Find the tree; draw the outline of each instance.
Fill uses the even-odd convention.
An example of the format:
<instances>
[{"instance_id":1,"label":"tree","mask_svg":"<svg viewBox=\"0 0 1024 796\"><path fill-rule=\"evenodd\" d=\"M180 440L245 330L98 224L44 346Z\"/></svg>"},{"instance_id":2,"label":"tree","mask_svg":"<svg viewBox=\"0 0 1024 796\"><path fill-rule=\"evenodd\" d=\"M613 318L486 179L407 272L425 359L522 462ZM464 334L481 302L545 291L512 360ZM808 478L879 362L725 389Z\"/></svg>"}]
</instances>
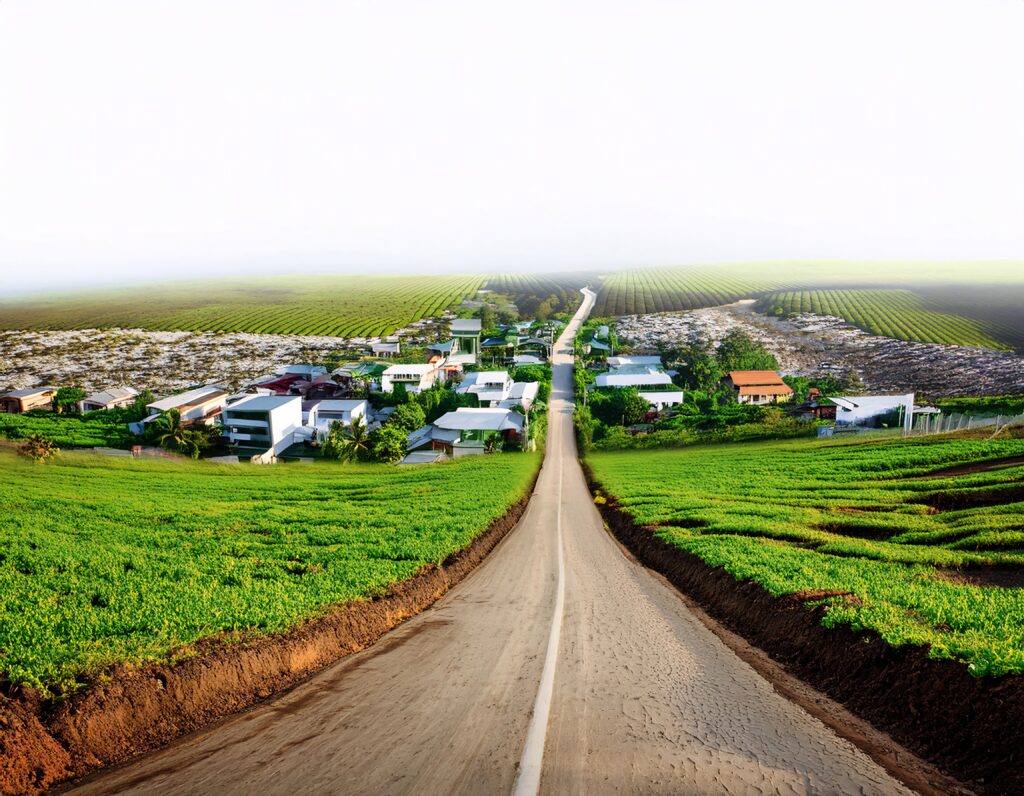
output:
<instances>
[{"instance_id":1,"label":"tree","mask_svg":"<svg viewBox=\"0 0 1024 796\"><path fill-rule=\"evenodd\" d=\"M407 433L401 428L393 425L389 422L374 431L370 436L370 451L372 459L379 462L393 464L398 462L405 456L407 449Z\"/></svg>"},{"instance_id":2,"label":"tree","mask_svg":"<svg viewBox=\"0 0 1024 796\"><path fill-rule=\"evenodd\" d=\"M58 413L62 413L70 408L73 410L76 404L86 396L85 390L75 387L62 387L57 390L53 399L54 410Z\"/></svg>"},{"instance_id":3,"label":"tree","mask_svg":"<svg viewBox=\"0 0 1024 796\"><path fill-rule=\"evenodd\" d=\"M650 405L647 400L640 396L638 390L632 386L618 391L614 402L617 412L621 414L621 423L625 426L642 422L650 408Z\"/></svg>"},{"instance_id":4,"label":"tree","mask_svg":"<svg viewBox=\"0 0 1024 796\"><path fill-rule=\"evenodd\" d=\"M160 414L150 425L149 433L153 441L159 446L173 450L181 450L185 443L187 436L185 427L181 423L180 413L176 408Z\"/></svg>"},{"instance_id":5,"label":"tree","mask_svg":"<svg viewBox=\"0 0 1024 796\"><path fill-rule=\"evenodd\" d=\"M477 314L481 322L482 331L487 331L493 329L495 325L495 316L494 311L489 304L485 304L480 309Z\"/></svg>"},{"instance_id":6,"label":"tree","mask_svg":"<svg viewBox=\"0 0 1024 796\"><path fill-rule=\"evenodd\" d=\"M149 413L148 404L152 403L155 399L153 393L148 389L142 391L135 399L132 404L127 407L125 417L128 422L136 422L145 418Z\"/></svg>"},{"instance_id":7,"label":"tree","mask_svg":"<svg viewBox=\"0 0 1024 796\"><path fill-rule=\"evenodd\" d=\"M715 390L723 377L723 370L717 358L713 356L705 343L699 342L679 350L678 357L678 370L684 386L691 389L710 392Z\"/></svg>"},{"instance_id":8,"label":"tree","mask_svg":"<svg viewBox=\"0 0 1024 796\"><path fill-rule=\"evenodd\" d=\"M402 430L407 434L415 430L420 428L426 424L426 413L420 404L411 402L397 406L387 421L387 425Z\"/></svg>"},{"instance_id":9,"label":"tree","mask_svg":"<svg viewBox=\"0 0 1024 796\"><path fill-rule=\"evenodd\" d=\"M348 462L352 462L366 459L369 452L369 438L366 427L360 417L349 428L337 421L332 423L326 440L323 446L323 456Z\"/></svg>"},{"instance_id":10,"label":"tree","mask_svg":"<svg viewBox=\"0 0 1024 796\"><path fill-rule=\"evenodd\" d=\"M747 333L739 329L734 329L724 336L717 349L717 357L720 367L723 372L738 370L778 370L779 364L775 357L760 343L756 341Z\"/></svg>"},{"instance_id":11,"label":"tree","mask_svg":"<svg viewBox=\"0 0 1024 796\"><path fill-rule=\"evenodd\" d=\"M398 382L393 385L392 394L392 399L395 405L400 405L410 401L410 396L404 383Z\"/></svg>"},{"instance_id":12,"label":"tree","mask_svg":"<svg viewBox=\"0 0 1024 796\"><path fill-rule=\"evenodd\" d=\"M40 434L32 434L27 437L25 442L20 445L18 449L21 454L29 457L38 462L44 462L53 456L59 453L59 449L53 441Z\"/></svg>"}]
</instances>

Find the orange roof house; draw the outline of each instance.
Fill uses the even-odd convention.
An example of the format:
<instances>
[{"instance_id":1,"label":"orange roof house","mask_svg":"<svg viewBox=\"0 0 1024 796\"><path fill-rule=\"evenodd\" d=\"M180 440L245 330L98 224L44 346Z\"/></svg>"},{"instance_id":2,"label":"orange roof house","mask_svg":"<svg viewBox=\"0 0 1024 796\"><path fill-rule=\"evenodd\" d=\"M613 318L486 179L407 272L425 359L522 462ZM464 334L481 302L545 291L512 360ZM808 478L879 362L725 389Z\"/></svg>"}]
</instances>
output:
<instances>
[{"instance_id":1,"label":"orange roof house","mask_svg":"<svg viewBox=\"0 0 1024 796\"><path fill-rule=\"evenodd\" d=\"M762 371L731 371L726 378L726 383L735 392L738 403L746 403L754 405L762 405L790 399L793 394L793 389L783 381L778 372L774 371L760 370Z\"/></svg>"}]
</instances>

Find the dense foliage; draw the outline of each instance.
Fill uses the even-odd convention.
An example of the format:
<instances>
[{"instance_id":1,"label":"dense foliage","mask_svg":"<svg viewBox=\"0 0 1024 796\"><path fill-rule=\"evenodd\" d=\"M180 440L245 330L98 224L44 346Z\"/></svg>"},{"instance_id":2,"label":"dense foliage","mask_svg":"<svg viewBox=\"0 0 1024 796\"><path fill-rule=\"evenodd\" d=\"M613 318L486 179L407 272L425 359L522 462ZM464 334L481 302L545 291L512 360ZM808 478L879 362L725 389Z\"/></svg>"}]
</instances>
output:
<instances>
[{"instance_id":1,"label":"dense foliage","mask_svg":"<svg viewBox=\"0 0 1024 796\"><path fill-rule=\"evenodd\" d=\"M408 468L356 465L340 469L335 465L255 467L65 455L42 467L12 452L0 453L0 679L63 693L114 661L138 662L164 657L170 650L222 631L276 632L345 601L367 599L462 548L525 493L539 462L535 454L476 456L428 467Z\"/></svg>"},{"instance_id":2,"label":"dense foliage","mask_svg":"<svg viewBox=\"0 0 1024 796\"><path fill-rule=\"evenodd\" d=\"M1024 672L1024 590L963 583L963 572L984 580L991 567L1001 565L1024 574L1022 465L943 475L943 468L1024 454L1024 439L942 438L849 443L813 441L704 446L672 450L592 453L587 460L597 480L639 524L654 526L658 536L743 580L755 580L775 596L823 590L837 595L821 599L827 605L826 624L875 630L890 644L928 645L932 656L964 661L975 675Z\"/></svg>"},{"instance_id":3,"label":"dense foliage","mask_svg":"<svg viewBox=\"0 0 1024 796\"><path fill-rule=\"evenodd\" d=\"M941 399L934 404L949 414L955 413L985 416L1008 415L1019 415L1024 414L1024 394L1012 395L951 398Z\"/></svg>"}]
</instances>

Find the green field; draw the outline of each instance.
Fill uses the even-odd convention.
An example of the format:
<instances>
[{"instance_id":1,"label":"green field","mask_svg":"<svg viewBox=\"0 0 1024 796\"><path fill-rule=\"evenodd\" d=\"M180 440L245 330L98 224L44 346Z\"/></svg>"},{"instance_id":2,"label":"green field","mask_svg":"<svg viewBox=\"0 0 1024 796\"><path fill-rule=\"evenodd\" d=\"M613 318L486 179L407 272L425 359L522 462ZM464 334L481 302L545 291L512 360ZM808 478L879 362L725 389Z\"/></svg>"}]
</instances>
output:
<instances>
[{"instance_id":1,"label":"green field","mask_svg":"<svg viewBox=\"0 0 1024 796\"><path fill-rule=\"evenodd\" d=\"M1011 350L1012 346L997 339L998 330L991 325L964 317L939 311L921 296L904 289L841 289L833 290L780 291L768 294L758 302L757 308L766 314L784 315L809 313L839 317L872 334L891 337L902 340L974 346Z\"/></svg>"},{"instance_id":2,"label":"green field","mask_svg":"<svg viewBox=\"0 0 1024 796\"><path fill-rule=\"evenodd\" d=\"M52 464L40 465L0 449L0 677L55 693L66 693L113 662L159 659L173 649L223 631L278 632L339 602L369 598L464 547L524 494L538 466L537 454L480 456L429 467L407 468L369 465L283 465L261 468L203 463L123 460L83 454L65 454Z\"/></svg>"},{"instance_id":3,"label":"green field","mask_svg":"<svg viewBox=\"0 0 1024 796\"><path fill-rule=\"evenodd\" d=\"M417 320L438 315L444 310L474 296L484 280L477 276L324 276L298 275L291 277L250 277L243 279L184 282L42 296L0 302L0 329L27 329L136 328L154 330L216 331L356 337L386 335Z\"/></svg>"},{"instance_id":4,"label":"green field","mask_svg":"<svg viewBox=\"0 0 1024 796\"><path fill-rule=\"evenodd\" d=\"M665 268L645 268L613 273L602 282L593 315L601 317L689 310L732 303L742 299L758 299L760 311L783 313L809 311L835 315L869 332L915 341L984 346L999 349L1024 349L1024 315L1018 310L1024 303L1024 269L1020 265L984 263L943 263L927 264L865 263L769 263Z\"/></svg>"},{"instance_id":5,"label":"green field","mask_svg":"<svg viewBox=\"0 0 1024 796\"><path fill-rule=\"evenodd\" d=\"M88 447L103 447L126 448L138 443L139 439L129 431L127 422L122 411L95 411L84 415L28 414L0 414L0 437L17 441L24 440L32 434L41 434L61 448Z\"/></svg>"},{"instance_id":6,"label":"green field","mask_svg":"<svg viewBox=\"0 0 1024 796\"><path fill-rule=\"evenodd\" d=\"M754 580L775 596L825 590L841 593L826 599L825 625L875 630L891 645L929 645L931 657L964 661L977 676L1024 672L1024 590L984 584L1024 585L1024 464L951 475L928 475L944 468L1003 457L1024 457L1024 439L988 440L980 437L855 442L809 441L711 445L673 450L593 453L586 458L598 483L640 524L652 527L657 536L742 580Z\"/></svg>"}]
</instances>

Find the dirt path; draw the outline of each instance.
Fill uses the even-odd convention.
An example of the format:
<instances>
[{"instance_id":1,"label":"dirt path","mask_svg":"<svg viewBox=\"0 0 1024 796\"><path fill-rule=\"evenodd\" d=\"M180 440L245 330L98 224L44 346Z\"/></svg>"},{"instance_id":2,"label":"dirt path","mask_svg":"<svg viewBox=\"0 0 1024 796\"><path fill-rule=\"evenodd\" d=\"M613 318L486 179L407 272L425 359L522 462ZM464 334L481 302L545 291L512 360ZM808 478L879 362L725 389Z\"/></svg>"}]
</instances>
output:
<instances>
[{"instance_id":1,"label":"dirt path","mask_svg":"<svg viewBox=\"0 0 1024 796\"><path fill-rule=\"evenodd\" d=\"M577 460L571 425L571 358L566 338L557 345L548 451L531 506L520 523L475 573L430 609L389 634L384 641L333 666L286 695L137 762L83 784L75 793L245 794L384 793L509 793L516 785L520 764L539 752L539 791L546 793L907 793L906 789L857 748L782 696L694 615L671 587L623 554L605 530L593 504ZM549 720L537 723L524 750L533 709L548 709ZM524 775L518 792L535 793L538 787ZM551 678L549 692L540 687L545 670ZM555 612L560 590L564 590L564 610ZM590 312L591 295L579 314Z\"/></svg>"}]
</instances>

